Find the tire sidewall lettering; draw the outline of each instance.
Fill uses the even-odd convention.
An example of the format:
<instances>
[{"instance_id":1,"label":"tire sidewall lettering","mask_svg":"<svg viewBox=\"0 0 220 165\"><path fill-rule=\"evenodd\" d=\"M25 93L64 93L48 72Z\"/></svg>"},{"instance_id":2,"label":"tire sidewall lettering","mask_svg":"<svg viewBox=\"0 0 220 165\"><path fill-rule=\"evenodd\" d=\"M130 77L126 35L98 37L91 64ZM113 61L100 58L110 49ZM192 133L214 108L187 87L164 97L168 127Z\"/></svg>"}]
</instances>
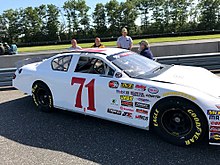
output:
<instances>
[{"instance_id":1,"label":"tire sidewall lettering","mask_svg":"<svg viewBox=\"0 0 220 165\"><path fill-rule=\"evenodd\" d=\"M156 128L157 127L159 126L158 121L159 110L157 108L153 114L153 124Z\"/></svg>"},{"instance_id":2,"label":"tire sidewall lettering","mask_svg":"<svg viewBox=\"0 0 220 165\"><path fill-rule=\"evenodd\" d=\"M38 107L39 105L37 100L36 97L35 93L38 87L38 85L35 85L32 89L32 94L33 100L36 106Z\"/></svg>"},{"instance_id":3,"label":"tire sidewall lettering","mask_svg":"<svg viewBox=\"0 0 220 165\"><path fill-rule=\"evenodd\" d=\"M36 98L35 94L33 94L32 98L33 96L33 100L36 106L38 107L39 105Z\"/></svg>"},{"instance_id":4,"label":"tire sidewall lettering","mask_svg":"<svg viewBox=\"0 0 220 165\"><path fill-rule=\"evenodd\" d=\"M35 85L32 89L32 93L34 93L38 87L38 85Z\"/></svg>"},{"instance_id":5,"label":"tire sidewall lettering","mask_svg":"<svg viewBox=\"0 0 220 165\"><path fill-rule=\"evenodd\" d=\"M49 94L49 107L52 108L53 107L52 103L53 104L52 98Z\"/></svg>"},{"instance_id":6,"label":"tire sidewall lettering","mask_svg":"<svg viewBox=\"0 0 220 165\"><path fill-rule=\"evenodd\" d=\"M194 125L195 123L196 129L196 130L194 134L189 138L185 140L185 144L188 145L189 145L196 142L198 140L202 133L202 127L201 127L202 125L199 118L198 119L198 115L191 109L188 109L187 112L192 118L193 120Z\"/></svg>"}]
</instances>

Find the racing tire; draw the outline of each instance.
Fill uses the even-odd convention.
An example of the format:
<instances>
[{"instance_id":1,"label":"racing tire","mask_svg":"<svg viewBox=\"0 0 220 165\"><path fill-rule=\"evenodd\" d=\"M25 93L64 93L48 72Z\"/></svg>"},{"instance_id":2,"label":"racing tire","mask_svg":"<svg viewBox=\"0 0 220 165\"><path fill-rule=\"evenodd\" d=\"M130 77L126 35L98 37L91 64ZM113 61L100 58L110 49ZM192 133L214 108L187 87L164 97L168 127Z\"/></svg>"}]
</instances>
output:
<instances>
[{"instance_id":1,"label":"racing tire","mask_svg":"<svg viewBox=\"0 0 220 165\"><path fill-rule=\"evenodd\" d=\"M198 142L202 139L203 139L206 133L207 127L207 121L203 112L200 110L201 109L189 101L184 99L178 98L174 98L172 99L167 99L161 102L157 105L156 105L151 114L151 126L152 130L166 141L172 144L180 146L187 146L192 145Z\"/></svg>"},{"instance_id":2,"label":"racing tire","mask_svg":"<svg viewBox=\"0 0 220 165\"><path fill-rule=\"evenodd\" d=\"M52 112L54 109L53 104L53 100L52 95L50 90L47 86L46 84L41 83L37 83L33 85L32 90L32 94L33 100L38 109L44 112Z\"/></svg>"},{"instance_id":3,"label":"racing tire","mask_svg":"<svg viewBox=\"0 0 220 165\"><path fill-rule=\"evenodd\" d=\"M5 48L2 46L0 46L0 55L4 55L5 53Z\"/></svg>"}]
</instances>

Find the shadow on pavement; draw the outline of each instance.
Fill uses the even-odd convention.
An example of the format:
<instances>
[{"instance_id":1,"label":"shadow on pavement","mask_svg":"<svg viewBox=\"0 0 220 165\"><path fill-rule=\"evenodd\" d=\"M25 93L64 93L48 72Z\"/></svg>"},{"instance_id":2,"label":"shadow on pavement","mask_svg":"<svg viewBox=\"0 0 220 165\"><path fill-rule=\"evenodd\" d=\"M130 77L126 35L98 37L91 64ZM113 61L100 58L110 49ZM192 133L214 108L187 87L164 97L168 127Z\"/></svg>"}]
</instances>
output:
<instances>
[{"instance_id":1,"label":"shadow on pavement","mask_svg":"<svg viewBox=\"0 0 220 165\"><path fill-rule=\"evenodd\" d=\"M119 124L90 117L74 113L66 112L57 110L55 113L45 113L37 111L30 97L26 97L20 99L0 104L0 136L4 137L25 145L57 151L63 152L85 159L102 164L190 164L206 164L212 162L219 164L220 146L210 146L205 143L186 148L171 145L163 141L152 133Z\"/></svg>"}]
</instances>

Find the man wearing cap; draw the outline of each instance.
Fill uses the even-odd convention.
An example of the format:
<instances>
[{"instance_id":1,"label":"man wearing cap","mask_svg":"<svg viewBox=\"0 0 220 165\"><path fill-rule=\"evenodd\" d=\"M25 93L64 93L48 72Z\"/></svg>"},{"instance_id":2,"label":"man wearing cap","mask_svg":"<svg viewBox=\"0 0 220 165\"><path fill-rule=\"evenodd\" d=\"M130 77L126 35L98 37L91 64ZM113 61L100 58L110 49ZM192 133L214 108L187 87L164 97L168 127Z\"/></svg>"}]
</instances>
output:
<instances>
[{"instance_id":1,"label":"man wearing cap","mask_svg":"<svg viewBox=\"0 0 220 165\"><path fill-rule=\"evenodd\" d=\"M128 34L128 32L126 28L123 28L122 31L122 36L118 38L117 43L117 47L120 48L124 49L131 50L133 46L133 41L131 37L126 35Z\"/></svg>"},{"instance_id":2,"label":"man wearing cap","mask_svg":"<svg viewBox=\"0 0 220 165\"><path fill-rule=\"evenodd\" d=\"M140 45L139 50L141 55L153 60L154 58L154 57L150 49L150 46L147 40L144 40L140 42L139 45Z\"/></svg>"}]
</instances>

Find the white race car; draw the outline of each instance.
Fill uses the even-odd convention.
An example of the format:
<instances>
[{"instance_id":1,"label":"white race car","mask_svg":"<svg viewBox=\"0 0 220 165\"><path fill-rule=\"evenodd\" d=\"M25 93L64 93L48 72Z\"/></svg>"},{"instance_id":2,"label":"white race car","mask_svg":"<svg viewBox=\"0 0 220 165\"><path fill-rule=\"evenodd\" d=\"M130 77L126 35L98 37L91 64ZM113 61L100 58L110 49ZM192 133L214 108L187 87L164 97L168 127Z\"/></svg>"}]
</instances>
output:
<instances>
[{"instance_id":1,"label":"white race car","mask_svg":"<svg viewBox=\"0 0 220 165\"><path fill-rule=\"evenodd\" d=\"M13 81L13 86L27 94L32 96L37 107L41 110L49 112L54 110L54 107L100 118L132 126L146 130L152 129L154 131L165 140L176 145L187 146L198 142L209 134L209 140L210 144L220 144L220 78L203 68L173 65L171 66L163 65L127 50L112 48L104 49L86 49L60 54L43 61L26 65L17 69Z\"/></svg>"}]
</instances>

